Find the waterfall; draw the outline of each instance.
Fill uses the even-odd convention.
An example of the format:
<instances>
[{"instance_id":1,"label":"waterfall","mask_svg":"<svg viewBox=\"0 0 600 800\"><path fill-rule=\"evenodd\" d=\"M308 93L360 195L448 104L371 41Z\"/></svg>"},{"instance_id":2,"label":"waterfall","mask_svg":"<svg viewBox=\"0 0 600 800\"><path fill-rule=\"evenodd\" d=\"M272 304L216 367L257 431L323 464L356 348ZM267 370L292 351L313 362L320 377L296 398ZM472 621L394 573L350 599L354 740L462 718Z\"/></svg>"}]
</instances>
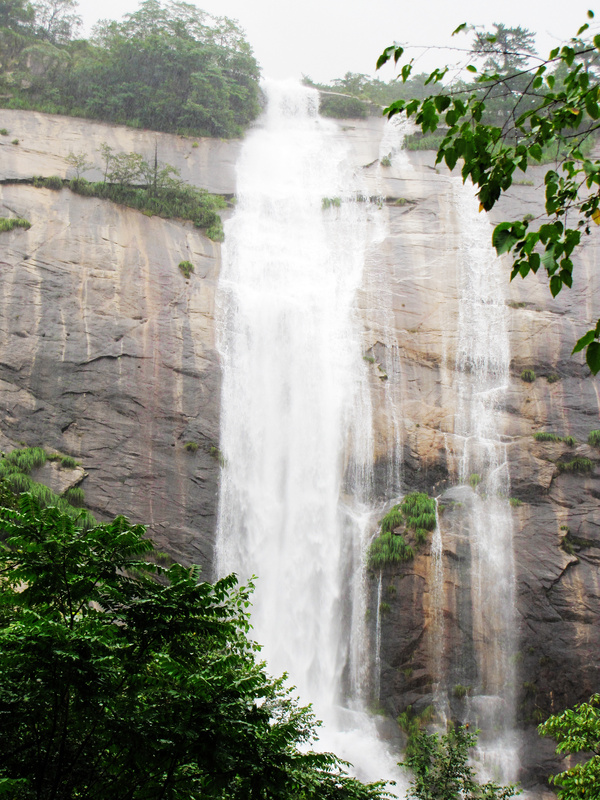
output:
<instances>
[{"instance_id":1,"label":"waterfall","mask_svg":"<svg viewBox=\"0 0 600 800\"><path fill-rule=\"evenodd\" d=\"M436 526L433 532L430 551L431 559L430 575L431 615L431 631L430 642L434 681L434 694L436 711L442 723L441 730L445 729L445 724L449 716L447 699L443 692L444 684L443 676L444 620L443 616L444 604L444 581L443 544L439 514L439 506L436 498Z\"/></svg>"},{"instance_id":2,"label":"waterfall","mask_svg":"<svg viewBox=\"0 0 600 800\"><path fill-rule=\"evenodd\" d=\"M260 123L244 142L237 169L238 188L235 215L227 222L218 300L218 343L223 369L221 448L224 460L219 507L217 573L236 572L243 580L254 574L258 577L252 613L253 635L261 645L272 674L288 673L303 702L313 702L317 716L325 721L319 745L353 762L361 779L395 778L394 761L377 738L374 724L361 708L361 691L365 681L365 597L362 563L371 516L367 501L372 491L372 425L367 373L355 307L363 271L368 232L369 203L355 202L362 189L347 162L346 148L335 124L318 117L318 92L295 84L266 82L267 107Z\"/></svg>"},{"instance_id":3,"label":"waterfall","mask_svg":"<svg viewBox=\"0 0 600 800\"><path fill-rule=\"evenodd\" d=\"M510 485L506 449L502 436L501 407L508 386L510 358L505 293L506 275L490 244L490 227L485 215L478 214L472 185L453 183L453 202L457 212L460 247L460 270L458 340L454 385L457 396L457 411L455 429L463 451L458 454L460 479L474 488L468 521L471 555L471 599L473 611L473 636L478 672L468 703L470 718L481 731L480 748L484 771L495 780L514 780L518 769L518 750L514 730L515 698L515 656L516 648L512 517L509 502Z\"/></svg>"}]
</instances>

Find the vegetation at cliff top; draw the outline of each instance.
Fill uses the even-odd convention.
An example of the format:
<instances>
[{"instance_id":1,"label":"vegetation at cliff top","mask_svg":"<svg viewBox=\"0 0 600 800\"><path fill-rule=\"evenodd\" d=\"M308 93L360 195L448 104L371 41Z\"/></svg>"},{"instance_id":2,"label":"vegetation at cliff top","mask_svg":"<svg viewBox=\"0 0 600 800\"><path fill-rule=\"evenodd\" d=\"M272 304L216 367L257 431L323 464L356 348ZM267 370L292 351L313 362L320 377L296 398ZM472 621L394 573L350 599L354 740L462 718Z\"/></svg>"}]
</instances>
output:
<instances>
[{"instance_id":1,"label":"vegetation at cliff top","mask_svg":"<svg viewBox=\"0 0 600 800\"><path fill-rule=\"evenodd\" d=\"M406 495L400 504L394 505L387 513L380 522L380 533L372 542L369 548L368 561L370 569L376 569L388 564L404 562L414 559L414 548L407 543L403 535L393 532L402 526L405 532L409 531L413 532L416 545L422 545L427 539L428 532L433 531L436 526L436 512L435 500L424 493L414 492Z\"/></svg>"},{"instance_id":2,"label":"vegetation at cliff top","mask_svg":"<svg viewBox=\"0 0 600 800\"><path fill-rule=\"evenodd\" d=\"M27 109L98 119L134 127L204 136L232 137L240 135L259 112L259 67L240 28L228 17L215 17L182 0L142 0L136 12L124 15L122 22L101 21L95 27L89 40L75 38L80 26L76 0L40 0L32 5L26 0L11 0L0 5L0 46L3 54L0 72L0 103L8 108Z\"/></svg>"},{"instance_id":3,"label":"vegetation at cliff top","mask_svg":"<svg viewBox=\"0 0 600 800\"><path fill-rule=\"evenodd\" d=\"M152 164L137 153L117 153L109 146L104 143L101 147L104 181L90 182L80 175L94 166L86 161L84 154L70 154L69 162L76 170L77 176L69 181L56 176L33 178L33 186L58 190L66 187L79 195L103 198L141 211L146 214L192 221L196 227L205 229L208 237L216 241L223 241L223 229L221 220L217 211L226 207L227 203L223 197L185 183L175 167L159 162L156 153Z\"/></svg>"},{"instance_id":4,"label":"vegetation at cliff top","mask_svg":"<svg viewBox=\"0 0 600 800\"><path fill-rule=\"evenodd\" d=\"M597 800L600 781L600 694L595 694L588 700L551 717L537 728L540 735L553 738L557 742L556 753L561 754L583 753L592 756L549 778L557 790L559 800Z\"/></svg>"},{"instance_id":5,"label":"vegetation at cliff top","mask_svg":"<svg viewBox=\"0 0 600 800\"><path fill-rule=\"evenodd\" d=\"M554 164L544 172L545 209L549 221L532 224L526 218L502 222L493 229L492 243L498 254L511 253L513 258L511 279L545 269L552 296L573 285L575 266L573 258L583 234L590 234L592 224L600 224L600 159L591 160L585 145L600 127L600 35L584 38L590 24L586 21L570 41L552 50L547 59L533 58L532 33L523 29L495 25L493 31L475 31L475 40L467 60L454 83L446 84L448 67L433 69L425 83L433 88L427 97L397 98L384 110L389 118L401 113L413 118L425 136L441 129L443 138L437 149L437 163L444 162L450 170L459 164L463 181L472 180L482 209L488 212L511 186L517 169L525 173L532 163L542 163L548 150L554 153ZM586 361L593 374L600 372L600 320L574 345L573 352L586 351ZM387 47L377 61L378 68L392 59L397 65L403 57L405 48L396 44ZM413 72L413 60L400 65L400 79L406 84ZM465 23L457 27L455 34L472 29ZM463 75L472 76L472 82L465 83Z\"/></svg>"},{"instance_id":6,"label":"vegetation at cliff top","mask_svg":"<svg viewBox=\"0 0 600 800\"><path fill-rule=\"evenodd\" d=\"M142 525L131 526L124 517L83 530L76 520L54 507L42 508L31 495L24 494L15 508L0 508L0 569L3 575L0 594L0 729L3 745L0 780L3 792L16 800L86 797L103 800L185 800L191 797L224 800L284 800L382 800L387 796L381 784L365 784L347 775L346 765L330 753L318 753L305 747L314 737L317 724L309 707L300 707L280 679L271 678L258 658L258 647L248 638L251 585L240 587L231 575L212 585L199 580L198 567L163 566Z\"/></svg>"}]
</instances>

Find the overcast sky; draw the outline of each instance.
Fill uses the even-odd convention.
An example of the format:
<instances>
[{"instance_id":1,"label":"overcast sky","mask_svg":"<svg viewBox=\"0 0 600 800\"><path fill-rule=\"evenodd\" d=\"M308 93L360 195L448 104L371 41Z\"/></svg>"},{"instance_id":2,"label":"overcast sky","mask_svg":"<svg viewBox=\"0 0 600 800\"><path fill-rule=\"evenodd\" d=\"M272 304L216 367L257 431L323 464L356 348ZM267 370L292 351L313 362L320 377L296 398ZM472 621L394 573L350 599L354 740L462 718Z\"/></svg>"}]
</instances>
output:
<instances>
[{"instance_id":1,"label":"overcast sky","mask_svg":"<svg viewBox=\"0 0 600 800\"><path fill-rule=\"evenodd\" d=\"M321 83L343 76L346 71L374 74L377 57L386 46L396 41L417 46L468 45L470 38L463 35L450 38L451 32L462 22L490 27L493 22L528 28L538 34L538 51L543 56L559 42L575 34L580 25L584 23L591 0L570 0L567 4L543 0L429 0L276 0L202 0L195 5L212 14L227 16L237 20L244 29L265 76L276 78L299 77L304 74ZM124 13L134 11L138 5L137 0L80 0L80 12L84 20L86 34L99 18L120 19ZM421 72L457 59L450 51L429 52L418 49L411 52L418 60L415 67ZM390 80L394 74L391 69L379 73L384 80ZM597 10L600 23L600 6Z\"/></svg>"}]
</instances>

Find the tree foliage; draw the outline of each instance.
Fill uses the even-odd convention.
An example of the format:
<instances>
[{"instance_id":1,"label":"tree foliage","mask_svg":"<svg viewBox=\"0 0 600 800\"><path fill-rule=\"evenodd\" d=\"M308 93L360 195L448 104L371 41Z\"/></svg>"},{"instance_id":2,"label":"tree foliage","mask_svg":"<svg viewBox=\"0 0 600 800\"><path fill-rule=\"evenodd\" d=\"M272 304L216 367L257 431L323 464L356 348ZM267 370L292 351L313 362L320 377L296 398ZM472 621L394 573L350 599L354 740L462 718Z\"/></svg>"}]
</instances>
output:
<instances>
[{"instance_id":1,"label":"tree foliage","mask_svg":"<svg viewBox=\"0 0 600 800\"><path fill-rule=\"evenodd\" d=\"M0 7L0 23L5 16L13 49L0 67L0 83L4 103L13 108L29 108L93 118L140 127L200 135L230 137L239 135L258 113L258 65L242 32L233 21L225 17L213 17L190 4L176 0L142 0L137 11L124 17L122 22L107 21L97 24L91 41L71 39L78 26L75 0L40 0L31 17L30 8L17 0L6 0Z\"/></svg>"},{"instance_id":2,"label":"tree foliage","mask_svg":"<svg viewBox=\"0 0 600 800\"><path fill-rule=\"evenodd\" d=\"M266 798L354 800L379 800L386 796L380 784L364 784L349 776L336 756L305 748L314 737L316 723L309 707L298 706L280 679L272 680L257 657L258 647L248 637L251 586L239 587L233 575L211 584L199 580L197 568L163 567L142 526L132 526L122 517L87 530L55 507L43 508L27 493L18 499L18 508L0 508L0 589L0 735L4 746L0 766L0 792L16 800L93 797L97 800L164 800L197 797L227 800Z\"/></svg>"},{"instance_id":3,"label":"tree foliage","mask_svg":"<svg viewBox=\"0 0 600 800\"><path fill-rule=\"evenodd\" d=\"M55 44L64 44L69 42L82 25L81 17L76 12L78 5L77 0L40 0L34 4L36 32L41 38L46 39Z\"/></svg>"},{"instance_id":4,"label":"tree foliage","mask_svg":"<svg viewBox=\"0 0 600 800\"><path fill-rule=\"evenodd\" d=\"M585 144L598 128L600 116L599 89L596 68L600 51L600 34L588 39L581 37L590 28L587 22L568 43L552 50L547 59L527 60L531 53L530 33L521 29L506 29L496 25L496 32L476 39L475 50L465 68L475 79L468 84L443 86L449 68L436 68L425 82L438 88L426 98L397 99L384 110L389 117L402 113L414 118L424 134L444 131L435 163L444 162L452 170L459 162L463 181L471 180L476 188L481 210L489 211L512 184L516 171L526 172L531 163L542 163L550 151L556 163L546 171L544 185L546 219L533 222L527 218L503 222L494 229L492 242L498 254L511 253L513 258L511 279L545 270L552 296L573 285L576 249L583 234L589 234L591 225L600 223L600 160L589 157ZM594 374L600 370L600 325L599 321L576 343L573 352L585 349L587 363ZM403 46L391 45L379 57L378 68L391 59L398 63L404 54ZM489 118L489 110L500 99L507 109L501 119ZM413 69L410 62L401 67L402 80L408 80ZM482 55L487 57L482 69L472 62ZM467 29L464 23L454 33Z\"/></svg>"},{"instance_id":5,"label":"tree foliage","mask_svg":"<svg viewBox=\"0 0 600 800\"><path fill-rule=\"evenodd\" d=\"M582 753L592 755L589 759L578 763L561 773L550 777L550 781L557 787L557 793L560 800L597 800L600 783L600 694L595 694L589 700L550 718L537 728L540 735L554 738L557 743L556 752L560 754L575 754Z\"/></svg>"},{"instance_id":6,"label":"tree foliage","mask_svg":"<svg viewBox=\"0 0 600 800\"><path fill-rule=\"evenodd\" d=\"M492 782L481 784L476 780L474 770L468 763L471 748L476 745L477 735L469 731L467 725L460 725L441 736L435 733L416 732L406 758L402 765L412 770L414 776L408 796L418 800L507 800L520 792L513 786L501 786Z\"/></svg>"}]
</instances>

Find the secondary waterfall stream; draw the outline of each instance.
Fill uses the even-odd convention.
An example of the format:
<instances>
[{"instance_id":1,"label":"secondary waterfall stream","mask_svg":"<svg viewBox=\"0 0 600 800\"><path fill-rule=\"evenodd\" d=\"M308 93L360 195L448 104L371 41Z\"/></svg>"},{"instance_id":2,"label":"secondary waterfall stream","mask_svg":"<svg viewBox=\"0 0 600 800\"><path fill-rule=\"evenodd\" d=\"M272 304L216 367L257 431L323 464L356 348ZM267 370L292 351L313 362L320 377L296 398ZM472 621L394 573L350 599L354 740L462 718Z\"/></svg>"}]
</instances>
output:
<instances>
[{"instance_id":1,"label":"secondary waterfall stream","mask_svg":"<svg viewBox=\"0 0 600 800\"><path fill-rule=\"evenodd\" d=\"M297 85L265 83L268 104L260 125L246 138L238 164L237 209L227 226L219 294L218 341L223 370L221 448L225 464L222 475L217 546L218 573L235 571L243 580L256 573L258 578L252 614L255 639L262 644L271 673L288 672L303 702L313 702L317 716L325 721L319 744L354 763L358 776L368 779L397 778L394 762L378 739L374 724L361 706L365 680L365 607L362 562L371 515L372 423L367 374L354 302L362 278L370 210L346 161L347 152L335 124L318 117L318 92Z\"/></svg>"},{"instance_id":2,"label":"secondary waterfall stream","mask_svg":"<svg viewBox=\"0 0 600 800\"><path fill-rule=\"evenodd\" d=\"M459 445L459 474L462 482L470 485L477 492L471 501L468 522L471 557L471 598L473 613L473 641L477 659L476 683L471 689L468 705L469 717L481 731L480 744L484 770L491 777L504 781L515 780L518 767L518 747L514 731L515 701L515 656L516 652L512 515L509 503L510 484L506 447L503 441L500 409L508 386L510 359L504 273L490 243L490 226L485 216L478 214L473 185L453 185L452 199L456 212L460 245L459 264L460 282L459 293L458 346L454 376L457 405L455 431Z\"/></svg>"}]
</instances>

